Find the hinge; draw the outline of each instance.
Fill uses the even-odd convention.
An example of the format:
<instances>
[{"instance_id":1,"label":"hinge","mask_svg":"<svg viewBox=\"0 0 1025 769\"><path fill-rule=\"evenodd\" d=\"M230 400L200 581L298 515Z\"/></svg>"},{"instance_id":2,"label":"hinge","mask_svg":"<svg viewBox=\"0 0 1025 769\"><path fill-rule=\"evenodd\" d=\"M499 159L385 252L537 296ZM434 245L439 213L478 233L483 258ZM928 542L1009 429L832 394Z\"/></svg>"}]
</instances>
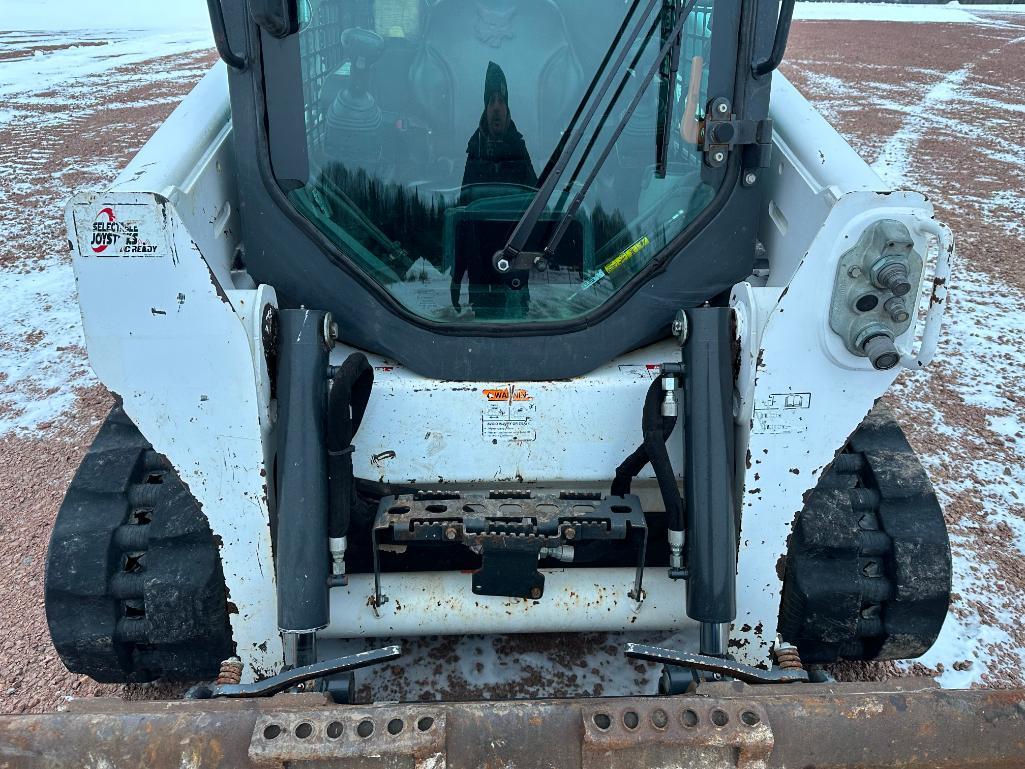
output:
<instances>
[{"instance_id":1,"label":"hinge","mask_svg":"<svg viewBox=\"0 0 1025 769\"><path fill-rule=\"evenodd\" d=\"M743 120L735 118L729 101L723 97L711 100L704 119L699 124L698 143L704 153L704 162L712 168L724 166L732 150L737 147L744 147L743 167L747 169L768 167L771 159L772 133L772 120L767 118L762 120Z\"/></svg>"}]
</instances>

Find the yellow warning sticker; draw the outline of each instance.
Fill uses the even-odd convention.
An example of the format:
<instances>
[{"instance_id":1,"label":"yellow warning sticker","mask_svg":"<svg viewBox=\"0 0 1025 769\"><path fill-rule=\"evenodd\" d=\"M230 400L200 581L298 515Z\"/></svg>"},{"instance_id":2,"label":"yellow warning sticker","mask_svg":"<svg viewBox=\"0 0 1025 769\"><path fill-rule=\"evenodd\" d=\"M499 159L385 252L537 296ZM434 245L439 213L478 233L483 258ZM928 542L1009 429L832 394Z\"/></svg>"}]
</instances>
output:
<instances>
[{"instance_id":1,"label":"yellow warning sticker","mask_svg":"<svg viewBox=\"0 0 1025 769\"><path fill-rule=\"evenodd\" d=\"M650 244L650 240L648 236L643 236L609 262L602 267L606 275L610 274Z\"/></svg>"}]
</instances>

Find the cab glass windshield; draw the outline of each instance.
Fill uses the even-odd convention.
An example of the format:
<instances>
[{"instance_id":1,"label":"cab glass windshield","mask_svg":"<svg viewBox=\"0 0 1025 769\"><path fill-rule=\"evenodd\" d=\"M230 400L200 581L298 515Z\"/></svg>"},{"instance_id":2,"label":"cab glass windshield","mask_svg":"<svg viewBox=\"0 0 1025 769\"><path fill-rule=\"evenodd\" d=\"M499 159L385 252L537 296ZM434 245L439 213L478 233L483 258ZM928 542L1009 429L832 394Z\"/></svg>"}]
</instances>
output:
<instances>
[{"instance_id":1,"label":"cab glass windshield","mask_svg":"<svg viewBox=\"0 0 1025 769\"><path fill-rule=\"evenodd\" d=\"M434 322L522 323L567 320L587 314L609 300L707 206L715 191L702 181L697 138L706 98L714 2L660 0L646 17L648 3L619 0L301 0L299 40L310 178L287 194L295 207L337 245L340 251L412 313ZM526 240L525 251L550 251L538 264L497 265L496 258L533 199L605 55L617 41L627 57L590 121L576 121L586 131ZM683 24L677 50L659 59L674 24ZM643 89L637 88L653 65L659 72ZM634 23L639 25L635 41L626 47Z\"/></svg>"}]
</instances>

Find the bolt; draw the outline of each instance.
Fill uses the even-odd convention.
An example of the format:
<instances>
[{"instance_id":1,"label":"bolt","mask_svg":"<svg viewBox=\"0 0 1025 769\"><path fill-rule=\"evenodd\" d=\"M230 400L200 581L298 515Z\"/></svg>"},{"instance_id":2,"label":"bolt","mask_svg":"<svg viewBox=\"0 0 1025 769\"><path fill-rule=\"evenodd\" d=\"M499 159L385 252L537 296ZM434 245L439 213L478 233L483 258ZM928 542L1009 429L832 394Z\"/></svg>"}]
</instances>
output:
<instances>
[{"instance_id":1,"label":"bolt","mask_svg":"<svg viewBox=\"0 0 1025 769\"><path fill-rule=\"evenodd\" d=\"M725 159L725 153L721 151L718 151L713 154L713 160L717 163L722 163Z\"/></svg>"},{"instance_id":2,"label":"bolt","mask_svg":"<svg viewBox=\"0 0 1025 769\"><path fill-rule=\"evenodd\" d=\"M753 172L747 172L744 177L744 183L746 186L750 186L754 185L757 180L757 174Z\"/></svg>"},{"instance_id":3,"label":"bolt","mask_svg":"<svg viewBox=\"0 0 1025 769\"><path fill-rule=\"evenodd\" d=\"M717 104L716 110L721 114L726 114L729 109L729 105L724 101L722 101Z\"/></svg>"},{"instance_id":4,"label":"bolt","mask_svg":"<svg viewBox=\"0 0 1025 769\"><path fill-rule=\"evenodd\" d=\"M445 529L444 534L446 540L452 541L456 539L458 535L456 528L451 526Z\"/></svg>"},{"instance_id":5,"label":"bolt","mask_svg":"<svg viewBox=\"0 0 1025 769\"><path fill-rule=\"evenodd\" d=\"M540 587L535 586L530 589L530 597L535 600L539 599L542 595L542 591Z\"/></svg>"},{"instance_id":6,"label":"bolt","mask_svg":"<svg viewBox=\"0 0 1025 769\"><path fill-rule=\"evenodd\" d=\"M337 339L337 334L338 328L337 324L333 321L331 313L326 313L323 320L323 326L321 331L325 344L328 348L333 347Z\"/></svg>"},{"instance_id":7,"label":"bolt","mask_svg":"<svg viewBox=\"0 0 1025 769\"><path fill-rule=\"evenodd\" d=\"M854 265L849 268L848 273L849 277L854 278L859 278L862 274L862 269L859 265Z\"/></svg>"},{"instance_id":8,"label":"bolt","mask_svg":"<svg viewBox=\"0 0 1025 769\"><path fill-rule=\"evenodd\" d=\"M507 272L510 268L510 264L508 260L504 258L498 260L496 266L499 272Z\"/></svg>"},{"instance_id":9,"label":"bolt","mask_svg":"<svg viewBox=\"0 0 1025 769\"><path fill-rule=\"evenodd\" d=\"M574 528L568 526L563 529L563 535L566 540L574 540L576 537L576 533Z\"/></svg>"},{"instance_id":10,"label":"bolt","mask_svg":"<svg viewBox=\"0 0 1025 769\"><path fill-rule=\"evenodd\" d=\"M671 330L673 335L677 336L681 334L683 330L683 322L677 319L672 322Z\"/></svg>"}]
</instances>

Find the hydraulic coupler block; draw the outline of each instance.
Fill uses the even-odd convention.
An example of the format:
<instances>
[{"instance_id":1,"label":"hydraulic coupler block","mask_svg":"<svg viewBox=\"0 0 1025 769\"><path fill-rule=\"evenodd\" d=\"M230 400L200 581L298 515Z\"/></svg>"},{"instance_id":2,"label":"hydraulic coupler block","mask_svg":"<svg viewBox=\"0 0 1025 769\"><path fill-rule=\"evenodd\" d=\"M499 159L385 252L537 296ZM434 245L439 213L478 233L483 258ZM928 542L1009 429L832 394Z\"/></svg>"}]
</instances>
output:
<instances>
[{"instance_id":1,"label":"hydraulic coupler block","mask_svg":"<svg viewBox=\"0 0 1025 769\"><path fill-rule=\"evenodd\" d=\"M914 289L921 284L925 261L915 250L910 232L904 224L895 220L880 220L868 227L853 247L839 259L830 312L830 326L844 341L846 347L854 355L868 358L876 369L883 370L895 367L901 359L894 340L910 328L917 293Z\"/></svg>"}]
</instances>

